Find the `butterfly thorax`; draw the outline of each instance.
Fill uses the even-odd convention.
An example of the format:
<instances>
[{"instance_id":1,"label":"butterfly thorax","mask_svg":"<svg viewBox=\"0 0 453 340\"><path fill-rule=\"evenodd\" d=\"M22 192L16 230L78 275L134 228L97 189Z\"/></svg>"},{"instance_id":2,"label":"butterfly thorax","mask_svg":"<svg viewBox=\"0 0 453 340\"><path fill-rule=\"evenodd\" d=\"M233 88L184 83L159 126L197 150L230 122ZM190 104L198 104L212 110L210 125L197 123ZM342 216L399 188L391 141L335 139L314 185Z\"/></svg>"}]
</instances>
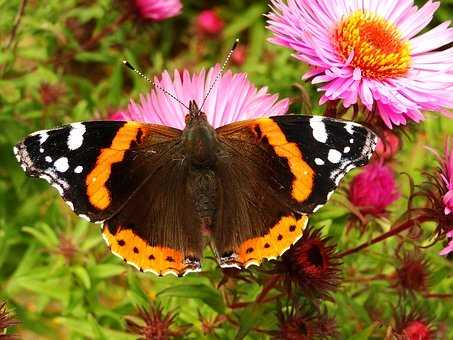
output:
<instances>
[{"instance_id":1,"label":"butterfly thorax","mask_svg":"<svg viewBox=\"0 0 453 340\"><path fill-rule=\"evenodd\" d=\"M215 164L220 145L217 138L215 129L208 123L206 114L200 111L194 101L191 101L189 105L189 113L186 117L186 126L182 134L182 139L184 147L185 158L194 168L212 168Z\"/></svg>"}]
</instances>

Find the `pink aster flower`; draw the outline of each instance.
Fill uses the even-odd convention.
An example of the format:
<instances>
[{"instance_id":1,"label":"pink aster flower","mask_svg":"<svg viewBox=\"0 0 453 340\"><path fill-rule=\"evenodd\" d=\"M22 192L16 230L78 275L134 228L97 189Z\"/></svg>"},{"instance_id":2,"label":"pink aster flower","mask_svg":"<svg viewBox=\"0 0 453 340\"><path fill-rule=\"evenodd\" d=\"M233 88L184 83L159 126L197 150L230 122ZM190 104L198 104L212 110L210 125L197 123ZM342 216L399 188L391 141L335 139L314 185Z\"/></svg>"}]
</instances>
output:
<instances>
[{"instance_id":1,"label":"pink aster flower","mask_svg":"<svg viewBox=\"0 0 453 340\"><path fill-rule=\"evenodd\" d=\"M453 252L453 228L451 231L447 233L447 241L449 238L449 242L448 244L440 253L440 255L445 256Z\"/></svg>"},{"instance_id":2,"label":"pink aster flower","mask_svg":"<svg viewBox=\"0 0 453 340\"><path fill-rule=\"evenodd\" d=\"M349 199L355 206L359 208L361 213L379 216L386 212L386 208L396 200L400 195L397 189L393 171L386 165L381 163L380 163L371 163L364 168L360 174L354 177L351 183L349 193Z\"/></svg>"},{"instance_id":3,"label":"pink aster flower","mask_svg":"<svg viewBox=\"0 0 453 340\"><path fill-rule=\"evenodd\" d=\"M288 111L289 99L278 100L278 96L269 94L266 87L258 89L248 81L246 73L234 73L227 71L216 83L202 109L207 115L208 120L214 128L237 121L265 116L283 115ZM183 129L185 125L184 119L187 109L156 88L146 95L140 97L140 103L131 102L126 110L115 113L110 118L116 120L133 120L165 125ZM165 70L160 79L156 77L153 81L188 105L190 100L195 100L200 108L207 91L220 70L220 66L216 65L207 71L203 70L191 76L187 70L180 72L175 70L173 80Z\"/></svg>"},{"instance_id":4,"label":"pink aster flower","mask_svg":"<svg viewBox=\"0 0 453 340\"><path fill-rule=\"evenodd\" d=\"M390 130L384 130L377 144L375 153L380 159L388 160L392 159L401 147L401 141L399 136Z\"/></svg>"},{"instance_id":5,"label":"pink aster flower","mask_svg":"<svg viewBox=\"0 0 453 340\"><path fill-rule=\"evenodd\" d=\"M178 0L134 0L136 8L137 8L139 13L143 18L155 21L160 21L172 17L176 16L180 14L182 9L182 3Z\"/></svg>"},{"instance_id":6,"label":"pink aster flower","mask_svg":"<svg viewBox=\"0 0 453 340\"><path fill-rule=\"evenodd\" d=\"M449 141L447 141L445 149L445 157L443 160L441 159L442 166L442 170L441 177L445 185L445 193L443 196L444 211L446 215L452 214L453 208L453 151L451 148Z\"/></svg>"},{"instance_id":7,"label":"pink aster flower","mask_svg":"<svg viewBox=\"0 0 453 340\"><path fill-rule=\"evenodd\" d=\"M297 58L312 67L304 76L305 80L311 77L314 84L322 83L320 90L324 92L321 98L321 103L331 100L342 100L345 108L360 101L371 111L374 107L387 126L406 124L408 120L419 122L424 118L422 111L433 110L452 116L448 109L453 107L453 48L443 48L453 41L453 28L446 22L422 34L418 34L428 25L439 6L439 2L429 1L420 9L415 6L413 0L374 0L362 1L340 0L336 1L326 0L272 0L272 12L268 14L268 28L275 34L269 41L293 49Z\"/></svg>"},{"instance_id":8,"label":"pink aster flower","mask_svg":"<svg viewBox=\"0 0 453 340\"><path fill-rule=\"evenodd\" d=\"M220 34L224 26L224 22L214 10L205 10L200 13L196 19L196 26L199 32L204 35L216 36L216 35Z\"/></svg>"}]
</instances>

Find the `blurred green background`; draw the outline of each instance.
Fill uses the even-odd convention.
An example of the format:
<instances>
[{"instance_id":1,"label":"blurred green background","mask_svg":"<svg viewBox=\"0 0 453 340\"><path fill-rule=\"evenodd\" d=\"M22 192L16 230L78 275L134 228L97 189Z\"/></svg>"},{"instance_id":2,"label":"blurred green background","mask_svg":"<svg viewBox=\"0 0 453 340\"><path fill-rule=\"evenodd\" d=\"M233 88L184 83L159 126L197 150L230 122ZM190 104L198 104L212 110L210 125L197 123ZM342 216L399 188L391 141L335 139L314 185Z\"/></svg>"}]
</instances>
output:
<instances>
[{"instance_id":1,"label":"blurred green background","mask_svg":"<svg viewBox=\"0 0 453 340\"><path fill-rule=\"evenodd\" d=\"M324 108L317 106L317 89L299 80L306 67L291 57L291 51L267 43L264 14L269 10L266 1L184 1L182 15L160 22L149 22L133 16L121 22L121 18L130 7L129 2L117 0L83 1L67 0L27 1L16 32L12 34L22 2L0 0L0 300L6 301L22 323L13 330L26 339L68 338L73 339L133 339L137 337L126 331L125 320L135 317L138 306L146 307L158 301L166 311L176 311L175 328L184 327L186 339L231 339L238 335L250 339L261 339L269 336L256 331L278 329L277 304L253 305L240 309L229 309L227 299L233 295L243 301L252 301L260 291L260 284L230 280L227 286L217 287L223 276L214 260L205 258L203 272L178 279L173 277L157 278L151 274L143 274L124 264L109 252L100 235L99 227L80 220L66 207L56 192L43 181L27 178L13 157L12 146L31 132L72 122L102 118L149 90L149 85L126 69L120 61L125 58L149 75L159 74L162 70L185 69L196 71L222 61L234 38L239 37L246 50L245 63L230 66L235 71L247 72L250 80L258 86L268 86L271 91L293 100L292 112L323 114ZM394 305L402 298L386 279L372 279L378 275L389 276L395 271L394 244L392 240L345 259L343 266L344 284L334 295L336 302L323 302L330 314L335 315L342 339L379 339L385 336ZM435 158L424 150L425 144L442 150L446 136L453 133L453 123L436 114L428 114L428 121L409 129L404 137L403 149L392 164L398 173L407 172L419 185L424 179L422 172L435 166ZM444 297L431 297L420 294L406 296L402 302L408 306L420 305L434 318L441 335L453 338L453 301L451 295L453 288L453 263L437 255L443 245L437 244L424 252L430 263L430 291ZM408 186L407 176L397 175L403 196L392 208L393 213L388 218L371 223L365 235L356 230L346 233L347 210L337 203L331 203L312 219L312 224L319 227L337 243L339 251L346 250L387 229L407 204ZM214 8L225 23L222 33L210 38L197 35L195 20L200 10ZM212 334L206 334L201 320L213 320L222 314L236 322L221 322ZM453 1L444 1L433 24L453 18ZM349 175L334 198L338 202L344 201ZM253 269L258 282L265 280L265 275Z\"/></svg>"}]
</instances>

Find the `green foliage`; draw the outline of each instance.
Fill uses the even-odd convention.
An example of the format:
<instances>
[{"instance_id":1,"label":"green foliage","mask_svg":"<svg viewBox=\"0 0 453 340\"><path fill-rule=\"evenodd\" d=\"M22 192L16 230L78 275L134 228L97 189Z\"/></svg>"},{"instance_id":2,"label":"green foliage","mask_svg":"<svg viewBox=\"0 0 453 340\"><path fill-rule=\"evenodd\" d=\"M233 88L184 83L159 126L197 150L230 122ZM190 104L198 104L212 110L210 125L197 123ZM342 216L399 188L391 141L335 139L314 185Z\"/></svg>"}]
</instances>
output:
<instances>
[{"instance_id":1,"label":"green foliage","mask_svg":"<svg viewBox=\"0 0 453 340\"><path fill-rule=\"evenodd\" d=\"M129 1L104 0L92 1L28 1L17 28L17 15L22 2L0 0L0 300L5 300L21 322L16 330L26 338L115 339L135 339L126 329L126 317L133 317L139 307L148 308L150 304L160 303L166 312L175 310L174 328L189 326L183 337L189 339L260 339L269 337L267 331L277 329L277 292L268 293L275 301L268 303L254 303L262 288L259 284L233 279L218 287L223 277L214 260L205 258L202 273L179 278L170 277L158 278L149 273L144 274L123 263L109 252L97 227L75 217L54 191L41 181L27 178L16 162L12 150L14 144L31 132L71 122L102 118L148 90L148 85L122 66L121 60L126 58L150 75L157 74L166 69L185 68L194 71L221 61L236 36L247 46L247 58L243 66L232 66L232 70L245 72L257 86L268 86L271 92L294 99L291 111L321 113L325 108L317 106L318 96L315 87L300 81L306 67L293 58L289 50L269 44L264 15L268 8L265 2L236 0L211 2L226 23L222 36L211 39L198 37L193 26L196 15L206 6L195 0L185 1L183 15L158 23L149 23L134 17L117 25L112 24L127 10ZM389 327L393 308L401 297L388 279L395 271L394 253L398 240L393 238L345 258L342 267L345 282L334 295L335 303L323 302L330 314L335 316L342 339L378 339L384 337ZM406 176L402 174L398 178L403 197L392 206L391 216L369 224L365 233L345 228L349 211L344 205L346 198L340 190L329 204L313 217L311 222L337 243L339 251L345 251L388 230L406 206L410 188ZM425 144L441 150L447 136L453 134L453 123L436 114L428 114L428 119L405 138L403 148L393 165L399 173L406 172L418 185L425 179L422 171L436 167L435 157L425 150ZM453 324L452 276L453 262L437 255L443 245L438 244L423 251L431 264L431 296L420 294L406 296L400 303L408 306L421 305L428 310L439 327ZM220 316L233 322L220 322L212 335L205 335L202 320L212 320ZM436 20L451 20L453 1L444 1ZM256 268L244 275L257 277L256 283L268 277ZM422 231L428 245L433 225L428 225ZM244 307L232 308L232 301L252 302ZM453 337L453 330L446 330L445 337ZM113 30L96 41L109 27ZM18 30L12 37L13 26ZM414 242L405 234L408 243Z\"/></svg>"}]
</instances>

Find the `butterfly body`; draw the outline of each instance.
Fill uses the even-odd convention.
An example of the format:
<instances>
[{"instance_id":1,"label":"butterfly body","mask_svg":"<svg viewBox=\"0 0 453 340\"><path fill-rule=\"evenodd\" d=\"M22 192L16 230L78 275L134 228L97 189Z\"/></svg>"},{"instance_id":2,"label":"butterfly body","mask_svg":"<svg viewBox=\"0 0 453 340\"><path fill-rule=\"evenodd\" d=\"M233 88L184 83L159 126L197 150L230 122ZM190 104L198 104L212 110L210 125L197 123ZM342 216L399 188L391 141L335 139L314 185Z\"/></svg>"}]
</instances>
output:
<instances>
[{"instance_id":1,"label":"butterfly body","mask_svg":"<svg viewBox=\"0 0 453 340\"><path fill-rule=\"evenodd\" d=\"M102 234L112 252L142 271L150 271L160 275L172 274L180 275L199 270L204 242L203 235L209 234L220 266L243 268L279 256L301 237L309 215L325 204L343 176L352 168L366 164L371 156L376 143L376 136L368 129L355 123L314 116L287 115L241 121L214 129L206 115L191 101L184 131L159 125L136 122L102 121L76 123L56 129L36 132L16 145L15 154L27 174L45 179L56 188L66 202L78 215L96 223L104 223Z\"/></svg>"},{"instance_id":2,"label":"butterfly body","mask_svg":"<svg viewBox=\"0 0 453 340\"><path fill-rule=\"evenodd\" d=\"M214 167L218 156L221 151L221 147L217 137L215 129L211 126L207 120L206 114L200 111L194 101L189 105L190 111L186 120L186 126L182 133L182 140L184 151L187 161L191 163L192 168L210 168Z\"/></svg>"}]
</instances>

